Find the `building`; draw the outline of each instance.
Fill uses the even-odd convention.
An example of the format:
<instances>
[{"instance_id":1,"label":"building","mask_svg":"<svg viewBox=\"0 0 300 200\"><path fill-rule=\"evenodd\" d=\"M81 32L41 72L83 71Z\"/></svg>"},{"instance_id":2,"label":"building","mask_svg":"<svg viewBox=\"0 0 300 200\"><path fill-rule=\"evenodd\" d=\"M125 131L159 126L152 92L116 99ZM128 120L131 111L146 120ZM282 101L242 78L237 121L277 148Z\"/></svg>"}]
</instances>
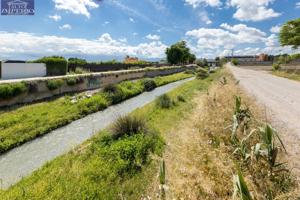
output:
<instances>
[{"instance_id":1,"label":"building","mask_svg":"<svg viewBox=\"0 0 300 200\"><path fill-rule=\"evenodd\" d=\"M256 55L252 56L228 56L224 57L228 60L230 60L235 59L239 61L237 62L256 62L258 58L257 57Z\"/></svg>"},{"instance_id":2,"label":"building","mask_svg":"<svg viewBox=\"0 0 300 200\"><path fill-rule=\"evenodd\" d=\"M139 61L140 60L136 57L131 57L127 55L124 60L124 63L134 63Z\"/></svg>"},{"instance_id":3,"label":"building","mask_svg":"<svg viewBox=\"0 0 300 200\"><path fill-rule=\"evenodd\" d=\"M219 65L219 61L218 61L214 59L207 59L207 65L210 67L217 67Z\"/></svg>"}]
</instances>

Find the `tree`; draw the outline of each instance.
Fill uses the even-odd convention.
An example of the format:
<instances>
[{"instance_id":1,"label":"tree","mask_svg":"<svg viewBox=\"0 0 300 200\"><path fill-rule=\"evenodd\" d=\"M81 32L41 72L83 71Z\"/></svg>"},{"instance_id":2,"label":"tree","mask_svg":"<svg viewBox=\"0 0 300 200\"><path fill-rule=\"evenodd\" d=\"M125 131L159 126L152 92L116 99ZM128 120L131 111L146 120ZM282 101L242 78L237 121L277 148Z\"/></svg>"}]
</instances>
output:
<instances>
[{"instance_id":1,"label":"tree","mask_svg":"<svg viewBox=\"0 0 300 200\"><path fill-rule=\"evenodd\" d=\"M296 49L297 48L300 46L300 18L294 20L292 20L285 23L282 27L280 31L280 42L282 46L291 46Z\"/></svg>"},{"instance_id":2,"label":"tree","mask_svg":"<svg viewBox=\"0 0 300 200\"><path fill-rule=\"evenodd\" d=\"M185 41L181 41L179 42L174 44L166 50L167 60L170 64L177 64L192 63L196 60L196 56L195 55L190 53L190 49L187 46Z\"/></svg>"}]
</instances>

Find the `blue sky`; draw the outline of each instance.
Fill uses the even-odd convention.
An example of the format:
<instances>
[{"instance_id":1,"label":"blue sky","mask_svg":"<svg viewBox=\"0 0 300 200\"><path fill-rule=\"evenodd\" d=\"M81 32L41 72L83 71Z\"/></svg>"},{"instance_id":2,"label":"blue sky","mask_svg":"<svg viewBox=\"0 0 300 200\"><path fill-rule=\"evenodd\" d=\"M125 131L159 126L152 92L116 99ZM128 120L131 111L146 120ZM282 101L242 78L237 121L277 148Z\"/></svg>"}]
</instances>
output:
<instances>
[{"instance_id":1,"label":"blue sky","mask_svg":"<svg viewBox=\"0 0 300 200\"><path fill-rule=\"evenodd\" d=\"M278 43L278 31L281 25L288 20L300 18L300 0L100 0L35 0L35 16L0 16L0 59L33 59L48 55L78 56L90 60L96 60L123 59L126 54L148 60L158 60L165 57L164 52L166 47L180 40L186 40L192 51L199 57L213 58L217 56L227 55L232 48L236 54L244 55L248 54L269 53L273 54L299 52L288 47L281 48Z\"/></svg>"}]
</instances>

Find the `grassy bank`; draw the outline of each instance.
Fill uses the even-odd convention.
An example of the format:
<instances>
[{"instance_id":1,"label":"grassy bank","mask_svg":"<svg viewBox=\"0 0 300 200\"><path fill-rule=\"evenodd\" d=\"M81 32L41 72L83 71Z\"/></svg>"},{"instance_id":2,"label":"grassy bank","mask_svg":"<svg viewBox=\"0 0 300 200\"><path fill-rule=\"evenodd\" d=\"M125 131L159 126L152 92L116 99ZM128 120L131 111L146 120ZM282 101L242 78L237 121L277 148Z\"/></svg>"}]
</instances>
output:
<instances>
[{"instance_id":1,"label":"grassy bank","mask_svg":"<svg viewBox=\"0 0 300 200\"><path fill-rule=\"evenodd\" d=\"M253 100L240 90L236 82L229 73L224 73L222 78L219 83L210 88L207 95L199 95L194 98L194 106L187 118L182 121L173 128L166 137L166 141L169 145L166 149L164 157L166 168L166 184L169 188L166 192L166 199L220 199L224 200L235 199L260 200L271 199L283 200L290 199L299 199L299 192L298 187L286 163L287 162L284 148L273 129L266 128L266 123L264 111L257 106ZM148 193L155 200L154 194L158 192L157 186ZM158 177L155 182L159 182Z\"/></svg>"},{"instance_id":2,"label":"grassy bank","mask_svg":"<svg viewBox=\"0 0 300 200\"><path fill-rule=\"evenodd\" d=\"M0 192L0 196L4 199L109 199L140 199L146 191L149 185L157 173L156 162L151 162L148 151L158 155L162 153L162 141L159 136L155 135L140 134L122 137L117 140L112 140L107 136L103 136L103 131L73 151L50 162L30 176L24 179L17 184L6 191ZM220 75L219 71L210 77L204 80L195 80L188 82L169 93L171 100L171 107L167 109L159 108L155 102L149 104L133 113L135 115L144 117L149 127L156 133L162 133L168 130L181 120L182 116L187 114L194 107L190 101L197 91L206 91L212 80L217 79Z\"/></svg>"},{"instance_id":3,"label":"grassy bank","mask_svg":"<svg viewBox=\"0 0 300 200\"><path fill-rule=\"evenodd\" d=\"M300 81L300 74L291 72L283 71L273 71L272 74L280 77L287 78L293 80Z\"/></svg>"},{"instance_id":4,"label":"grassy bank","mask_svg":"<svg viewBox=\"0 0 300 200\"><path fill-rule=\"evenodd\" d=\"M65 125L75 120L83 117L89 114L102 110L111 105L115 104L144 92L146 89L144 80L139 80L134 82L130 81L125 81L113 86L107 87L105 91L97 93L91 97L83 95L67 96L54 100L30 105L21 107L13 110L0 113L0 153L2 153L37 137L45 134L57 128ZM154 87L161 86L169 83L190 77L193 75L182 73L162 77L158 77L151 79L155 82Z\"/></svg>"}]
</instances>

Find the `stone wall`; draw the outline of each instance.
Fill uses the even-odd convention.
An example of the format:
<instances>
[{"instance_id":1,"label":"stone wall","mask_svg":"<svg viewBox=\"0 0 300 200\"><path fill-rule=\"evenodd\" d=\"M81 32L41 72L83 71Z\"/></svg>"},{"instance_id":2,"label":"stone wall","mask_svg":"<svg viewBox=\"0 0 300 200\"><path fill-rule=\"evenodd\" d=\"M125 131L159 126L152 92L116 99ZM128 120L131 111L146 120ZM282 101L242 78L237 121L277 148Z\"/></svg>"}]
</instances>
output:
<instances>
[{"instance_id":1,"label":"stone wall","mask_svg":"<svg viewBox=\"0 0 300 200\"><path fill-rule=\"evenodd\" d=\"M104 72L87 74L79 75L72 75L56 77L35 78L22 81L27 85L28 91L16 97L6 100L0 100L0 107L12 105L22 103L28 103L39 100L52 97L57 95L61 95L67 93L72 93L96 89L103 87L109 84L113 84L118 83L125 80L131 80L138 79L146 77L151 77L168 75L181 72L192 68L190 67L164 67L160 68L143 69L133 70L127 70L112 72ZM53 90L49 90L47 85L48 81L55 80L63 80L63 85L57 89ZM71 78L76 78L81 81L77 84L71 86L67 84L67 80ZM9 83L13 83L18 81L2 81L1 84Z\"/></svg>"}]
</instances>

